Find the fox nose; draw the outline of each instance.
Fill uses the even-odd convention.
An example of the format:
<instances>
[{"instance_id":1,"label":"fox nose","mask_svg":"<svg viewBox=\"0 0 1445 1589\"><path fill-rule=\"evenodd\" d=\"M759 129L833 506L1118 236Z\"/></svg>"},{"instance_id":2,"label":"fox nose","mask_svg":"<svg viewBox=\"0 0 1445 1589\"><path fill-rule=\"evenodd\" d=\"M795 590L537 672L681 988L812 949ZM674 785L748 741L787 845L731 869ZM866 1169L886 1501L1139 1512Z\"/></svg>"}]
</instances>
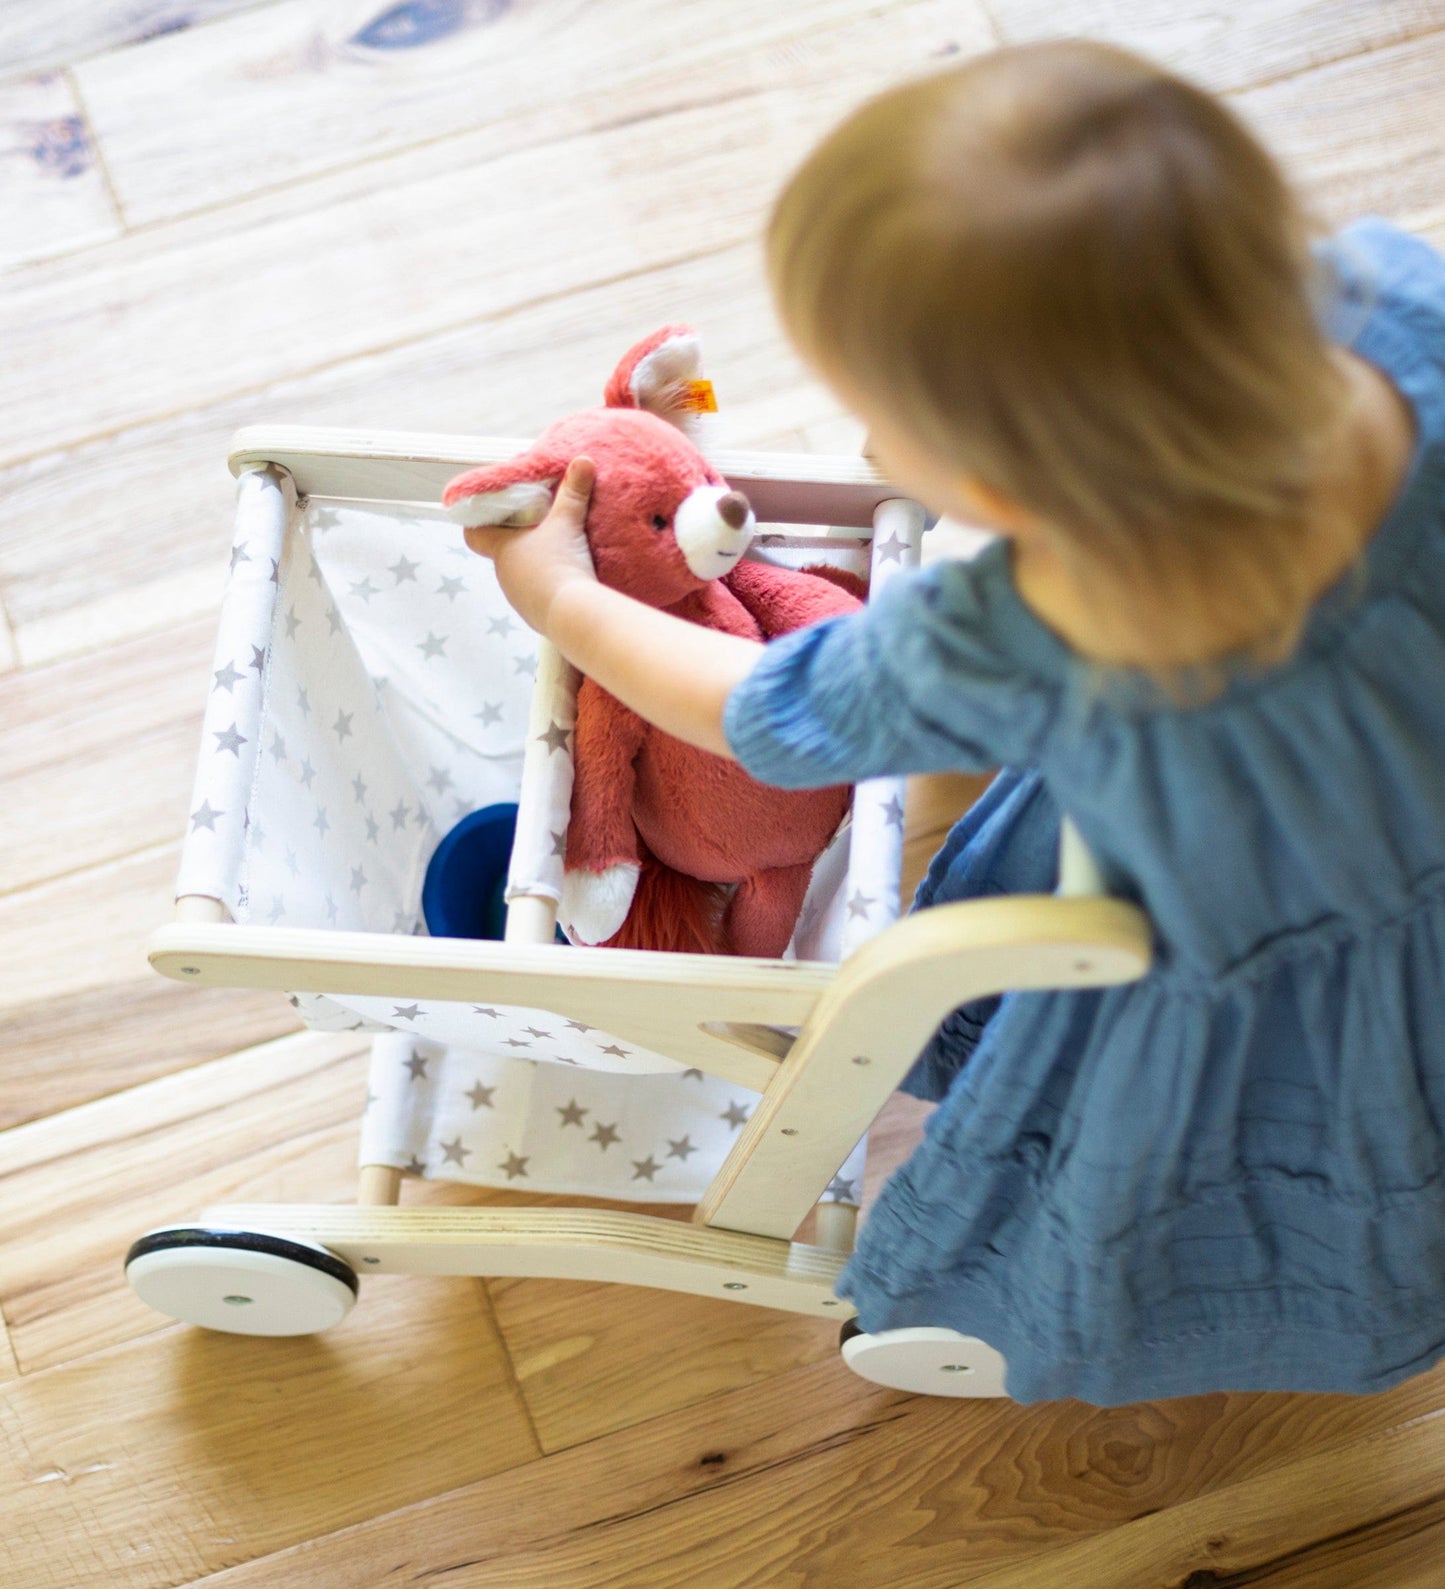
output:
<instances>
[{"instance_id":1,"label":"fox nose","mask_svg":"<svg viewBox=\"0 0 1445 1589\"><path fill-rule=\"evenodd\" d=\"M696 486L677 508L673 520L675 541L690 571L700 579L709 580L721 577L729 572L746 550L754 529L754 518L746 496L721 484Z\"/></svg>"},{"instance_id":2,"label":"fox nose","mask_svg":"<svg viewBox=\"0 0 1445 1589\"><path fill-rule=\"evenodd\" d=\"M732 489L719 498L716 504L716 512L731 529L740 530L746 522L751 511L750 503L744 494Z\"/></svg>"}]
</instances>

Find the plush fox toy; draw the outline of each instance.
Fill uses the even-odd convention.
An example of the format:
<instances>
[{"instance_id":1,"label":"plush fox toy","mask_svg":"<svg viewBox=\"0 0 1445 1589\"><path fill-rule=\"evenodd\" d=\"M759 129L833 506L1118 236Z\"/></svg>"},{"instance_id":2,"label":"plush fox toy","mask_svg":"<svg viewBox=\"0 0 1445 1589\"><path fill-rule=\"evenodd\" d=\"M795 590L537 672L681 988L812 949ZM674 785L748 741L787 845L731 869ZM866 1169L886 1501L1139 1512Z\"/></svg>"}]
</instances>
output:
<instances>
[{"instance_id":1,"label":"plush fox toy","mask_svg":"<svg viewBox=\"0 0 1445 1589\"><path fill-rule=\"evenodd\" d=\"M686 744L651 726L590 680L583 679L577 702L574 782L559 919L573 941L625 947L777 957L788 944L816 860L846 813L848 790L783 791L758 784L736 763ZM688 434L695 413L711 407L711 386L701 379L698 339L687 327L668 326L631 349L607 383L604 405L557 421L522 456L458 476L445 488L444 503L463 525L531 524L543 517L570 459L585 453L595 461L596 476L585 527L596 572L601 582L688 621L759 641L859 607L860 584L832 571L798 572L743 558L756 525L750 505L708 462Z\"/></svg>"}]
</instances>

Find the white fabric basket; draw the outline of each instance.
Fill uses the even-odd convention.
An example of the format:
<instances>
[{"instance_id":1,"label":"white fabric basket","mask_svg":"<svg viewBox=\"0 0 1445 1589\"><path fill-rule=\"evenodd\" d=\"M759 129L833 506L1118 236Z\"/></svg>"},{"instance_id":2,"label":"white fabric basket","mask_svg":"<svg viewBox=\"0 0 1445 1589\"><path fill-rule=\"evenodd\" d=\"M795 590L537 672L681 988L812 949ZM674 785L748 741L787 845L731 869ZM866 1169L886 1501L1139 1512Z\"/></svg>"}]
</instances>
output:
<instances>
[{"instance_id":1,"label":"white fabric basket","mask_svg":"<svg viewBox=\"0 0 1445 1589\"><path fill-rule=\"evenodd\" d=\"M406 934L425 932L420 901L427 864L441 837L469 811L518 798L538 651L537 638L507 607L488 563L465 548L461 530L437 509L314 499L298 505L284 474L243 474L239 491L255 495L233 551L177 894L219 898L241 924ZM695 1201L709 1184L758 1095L542 1009L398 1000L379 987L373 995L293 994L293 1004L312 1028L376 1032L359 1156L439 1179L641 1201ZM902 835L902 784L885 779L861 787L852 817L818 865L789 954L832 961L897 917ZM796 565L825 558L867 572L867 541L766 536L757 554ZM856 1202L857 1154L830 1187L831 1197Z\"/></svg>"}]
</instances>

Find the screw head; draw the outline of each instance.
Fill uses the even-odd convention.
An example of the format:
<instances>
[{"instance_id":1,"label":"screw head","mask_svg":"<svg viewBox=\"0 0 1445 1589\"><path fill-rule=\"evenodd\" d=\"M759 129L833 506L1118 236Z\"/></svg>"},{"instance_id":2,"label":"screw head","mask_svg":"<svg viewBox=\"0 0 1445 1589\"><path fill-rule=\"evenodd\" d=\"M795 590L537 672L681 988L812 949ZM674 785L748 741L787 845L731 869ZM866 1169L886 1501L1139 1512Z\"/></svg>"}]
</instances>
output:
<instances>
[{"instance_id":1,"label":"screw head","mask_svg":"<svg viewBox=\"0 0 1445 1589\"><path fill-rule=\"evenodd\" d=\"M825 1307L835 1307L839 1305L837 1299L826 1299L820 1304Z\"/></svg>"},{"instance_id":2,"label":"screw head","mask_svg":"<svg viewBox=\"0 0 1445 1589\"><path fill-rule=\"evenodd\" d=\"M799 1134L796 1128L782 1128L781 1131L782 1135L791 1137Z\"/></svg>"},{"instance_id":3,"label":"screw head","mask_svg":"<svg viewBox=\"0 0 1445 1589\"><path fill-rule=\"evenodd\" d=\"M250 1305L254 1300L252 1297L238 1294L229 1294L222 1298L223 1302L229 1305L239 1306L244 1305Z\"/></svg>"},{"instance_id":4,"label":"screw head","mask_svg":"<svg viewBox=\"0 0 1445 1589\"><path fill-rule=\"evenodd\" d=\"M738 1282L724 1282L722 1288L730 1290L738 1290L747 1289L746 1283Z\"/></svg>"},{"instance_id":5,"label":"screw head","mask_svg":"<svg viewBox=\"0 0 1445 1589\"><path fill-rule=\"evenodd\" d=\"M378 1257L368 1256L364 1256L362 1260L365 1264L373 1265L377 1265L380 1261Z\"/></svg>"},{"instance_id":6,"label":"screw head","mask_svg":"<svg viewBox=\"0 0 1445 1589\"><path fill-rule=\"evenodd\" d=\"M942 1372L949 1373L953 1373L970 1374L974 1371L971 1365L955 1363L940 1365Z\"/></svg>"},{"instance_id":7,"label":"screw head","mask_svg":"<svg viewBox=\"0 0 1445 1589\"><path fill-rule=\"evenodd\" d=\"M189 966L180 968L183 975L192 976L200 975L200 968Z\"/></svg>"},{"instance_id":8,"label":"screw head","mask_svg":"<svg viewBox=\"0 0 1445 1589\"><path fill-rule=\"evenodd\" d=\"M852 1059L852 1063L859 1066L866 1066L870 1064L871 1060L868 1056L862 1055L855 1055Z\"/></svg>"}]
</instances>

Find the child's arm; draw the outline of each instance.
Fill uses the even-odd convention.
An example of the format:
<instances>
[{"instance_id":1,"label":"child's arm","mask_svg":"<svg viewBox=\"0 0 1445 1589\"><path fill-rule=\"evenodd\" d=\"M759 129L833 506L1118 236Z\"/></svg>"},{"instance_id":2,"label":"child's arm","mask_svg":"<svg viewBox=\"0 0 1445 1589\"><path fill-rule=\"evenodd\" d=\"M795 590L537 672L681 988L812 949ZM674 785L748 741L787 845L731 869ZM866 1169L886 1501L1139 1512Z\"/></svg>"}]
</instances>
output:
<instances>
[{"instance_id":1,"label":"child's arm","mask_svg":"<svg viewBox=\"0 0 1445 1589\"><path fill-rule=\"evenodd\" d=\"M675 737L732 760L722 726L723 709L732 690L750 672L764 649L759 643L705 629L671 616L597 582L582 527L594 476L592 461L581 457L570 464L547 516L532 529L484 528L466 531L467 545L494 561L501 586L512 606L531 627L551 640L575 666L639 715Z\"/></svg>"}]
</instances>

